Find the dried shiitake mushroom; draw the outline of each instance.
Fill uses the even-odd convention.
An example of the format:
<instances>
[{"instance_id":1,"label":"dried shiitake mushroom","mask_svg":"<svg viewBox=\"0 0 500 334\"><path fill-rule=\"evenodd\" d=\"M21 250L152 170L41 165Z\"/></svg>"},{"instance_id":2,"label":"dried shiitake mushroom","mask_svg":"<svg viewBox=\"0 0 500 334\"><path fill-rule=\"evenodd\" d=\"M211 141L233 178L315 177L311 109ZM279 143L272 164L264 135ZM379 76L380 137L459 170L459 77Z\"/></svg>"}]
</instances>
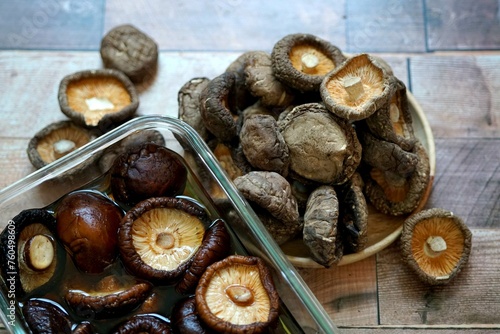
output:
<instances>
[{"instance_id":1,"label":"dried shiitake mushroom","mask_svg":"<svg viewBox=\"0 0 500 334\"><path fill-rule=\"evenodd\" d=\"M175 196L183 192L187 181L187 169L183 161L182 157L172 150L160 145L153 143L146 143L140 146L131 148L130 150L116 158L111 169L111 187L114 198L120 202L129 205L134 205L140 201L151 197L170 196Z\"/></svg>"},{"instance_id":2,"label":"dried shiitake mushroom","mask_svg":"<svg viewBox=\"0 0 500 334\"><path fill-rule=\"evenodd\" d=\"M206 213L203 209L189 200L181 198L165 197L158 197L144 200L128 211L122 221L119 232L119 242L121 258L126 268L136 276L161 284L169 284L177 280L189 267L193 257L202 245L206 227L209 223Z\"/></svg>"},{"instance_id":3,"label":"dried shiitake mushroom","mask_svg":"<svg viewBox=\"0 0 500 334\"><path fill-rule=\"evenodd\" d=\"M297 175L306 180L324 184L340 184L346 182L356 170L361 160L361 147L355 131L351 124L327 111L323 105L318 103L310 103L297 106L278 123L281 132L290 152L290 177Z\"/></svg>"},{"instance_id":4,"label":"dried shiitake mushroom","mask_svg":"<svg viewBox=\"0 0 500 334\"><path fill-rule=\"evenodd\" d=\"M54 217L48 211L41 209L24 210L15 216L0 236L1 250L1 259L0 263L2 275L5 279L12 277L12 273L18 273L15 275L15 293L17 297L22 297L39 289L47 288L56 284L65 264L65 252L58 244L56 240L56 222Z\"/></svg>"},{"instance_id":5,"label":"dried shiitake mushroom","mask_svg":"<svg viewBox=\"0 0 500 334\"><path fill-rule=\"evenodd\" d=\"M249 172L252 168L244 155L243 150L244 149L234 148L223 143L219 142L213 150L214 154L221 166L226 172L230 179L232 180Z\"/></svg>"},{"instance_id":6,"label":"dried shiitake mushroom","mask_svg":"<svg viewBox=\"0 0 500 334\"><path fill-rule=\"evenodd\" d=\"M97 137L95 133L86 128L77 125L71 121L60 121L51 124L40 130L29 142L27 151L29 160L35 168L40 168L85 145Z\"/></svg>"},{"instance_id":7,"label":"dried shiitake mushroom","mask_svg":"<svg viewBox=\"0 0 500 334\"><path fill-rule=\"evenodd\" d=\"M319 187L312 192L309 197L304 215L303 241L309 250L311 254L312 259L323 266L328 267L340 261L343 254L343 245L338 224L339 214L339 203L335 189L331 186L324 185Z\"/></svg>"},{"instance_id":8,"label":"dried shiitake mushroom","mask_svg":"<svg viewBox=\"0 0 500 334\"><path fill-rule=\"evenodd\" d=\"M119 325L116 329L111 332L111 334L138 334L136 333L145 334L169 334L172 332L169 324L166 319L160 317L155 315L135 315L130 318Z\"/></svg>"},{"instance_id":9,"label":"dried shiitake mushroom","mask_svg":"<svg viewBox=\"0 0 500 334\"><path fill-rule=\"evenodd\" d=\"M122 209L109 199L98 193L90 191L78 191L66 194L58 204L55 210L55 214L57 222L57 236L69 251L77 267L82 271L86 273L101 273L107 267L113 263L117 257L118 253L118 238L117 233L123 214Z\"/></svg>"},{"instance_id":10,"label":"dried shiitake mushroom","mask_svg":"<svg viewBox=\"0 0 500 334\"><path fill-rule=\"evenodd\" d=\"M182 334L215 334L216 332L206 325L203 322L199 317L198 312L196 308L196 303L194 295L193 297L189 297L179 300L174 306L171 316L171 322L175 333Z\"/></svg>"},{"instance_id":11,"label":"dried shiitake mushroom","mask_svg":"<svg viewBox=\"0 0 500 334\"><path fill-rule=\"evenodd\" d=\"M249 63L250 59L254 57L256 54L260 54L263 51L247 51L238 56L226 69L225 72L232 72L235 78L233 93L234 95L235 108L239 110L243 110L257 101L257 98L253 96L247 88L245 74L245 70Z\"/></svg>"},{"instance_id":12,"label":"dried shiitake mushroom","mask_svg":"<svg viewBox=\"0 0 500 334\"><path fill-rule=\"evenodd\" d=\"M139 83L151 78L155 75L157 69L158 55L158 45L153 39L135 27L129 24L124 24L111 29L103 38L100 47L100 54L105 67L118 70L126 74L134 83Z\"/></svg>"},{"instance_id":13,"label":"dried shiitake mushroom","mask_svg":"<svg viewBox=\"0 0 500 334\"><path fill-rule=\"evenodd\" d=\"M72 324L68 314L58 305L53 302L39 299L33 299L25 302L22 308L22 312L25 320L30 330L34 333L48 334L50 333L71 334L72 332L71 328Z\"/></svg>"},{"instance_id":14,"label":"dried shiitake mushroom","mask_svg":"<svg viewBox=\"0 0 500 334\"><path fill-rule=\"evenodd\" d=\"M381 108L387 105L390 98L394 93L396 89L396 81L394 77L389 75L367 54L360 54L346 60L343 64L333 71L329 72L321 83L320 90L321 97L328 110L340 117L348 120L355 121L367 118Z\"/></svg>"},{"instance_id":15,"label":"dried shiitake mushroom","mask_svg":"<svg viewBox=\"0 0 500 334\"><path fill-rule=\"evenodd\" d=\"M344 63L345 57L340 50L329 42L313 35L307 34L292 34L284 37L275 44L272 51L272 64L274 75L282 82L291 87L300 91L309 91L318 90L325 75Z\"/></svg>"},{"instance_id":16,"label":"dried shiitake mushroom","mask_svg":"<svg viewBox=\"0 0 500 334\"><path fill-rule=\"evenodd\" d=\"M206 128L202 119L200 111L200 95L210 81L210 79L205 77L198 77L190 80L183 85L179 91L177 100L178 102L178 118L188 124L194 129L195 129L202 139L206 141L210 139L211 135Z\"/></svg>"},{"instance_id":17,"label":"dried shiitake mushroom","mask_svg":"<svg viewBox=\"0 0 500 334\"><path fill-rule=\"evenodd\" d=\"M100 69L77 72L64 77L60 84L58 92L58 100L62 112L77 124L84 127L97 128L104 132L129 119L134 115L139 105L138 95L134 85L127 76L118 70L110 69Z\"/></svg>"},{"instance_id":18,"label":"dried shiitake mushroom","mask_svg":"<svg viewBox=\"0 0 500 334\"><path fill-rule=\"evenodd\" d=\"M288 173L288 168L290 163L290 159L288 147L284 140L282 135L279 130L277 122L272 116L266 115L254 115L245 119L239 134L241 147L246 158L251 165L257 169L276 172L286 177Z\"/></svg>"},{"instance_id":19,"label":"dried shiitake mushroom","mask_svg":"<svg viewBox=\"0 0 500 334\"><path fill-rule=\"evenodd\" d=\"M438 208L434 208L421 211L409 217L404 223L401 238L401 246L404 260L417 274L422 281L432 285L445 284L449 283L461 270L467 262L471 251L472 233L461 218L444 209Z\"/></svg>"},{"instance_id":20,"label":"dried shiitake mushroom","mask_svg":"<svg viewBox=\"0 0 500 334\"><path fill-rule=\"evenodd\" d=\"M279 297L269 270L263 261L257 257L237 255L233 255L213 264L203 274L197 287L195 297L198 314L202 321L214 330L225 333L263 333L270 327L275 326L278 318L279 310Z\"/></svg>"},{"instance_id":21,"label":"dried shiitake mushroom","mask_svg":"<svg viewBox=\"0 0 500 334\"><path fill-rule=\"evenodd\" d=\"M118 277L114 275L110 275L103 278L91 289L83 290L79 288L71 288L65 293L64 298L67 304L78 316L90 319L104 319L123 315L137 308L147 297L152 289L152 284L145 282L139 282L134 279L126 279L126 277Z\"/></svg>"}]
</instances>

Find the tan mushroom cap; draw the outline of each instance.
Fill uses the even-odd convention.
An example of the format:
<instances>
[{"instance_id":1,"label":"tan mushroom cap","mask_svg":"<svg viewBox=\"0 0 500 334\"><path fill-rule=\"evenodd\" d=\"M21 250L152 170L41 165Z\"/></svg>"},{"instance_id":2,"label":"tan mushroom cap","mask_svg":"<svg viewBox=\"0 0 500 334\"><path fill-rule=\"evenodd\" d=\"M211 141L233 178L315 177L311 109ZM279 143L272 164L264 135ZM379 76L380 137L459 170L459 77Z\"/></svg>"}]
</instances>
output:
<instances>
[{"instance_id":1,"label":"tan mushroom cap","mask_svg":"<svg viewBox=\"0 0 500 334\"><path fill-rule=\"evenodd\" d=\"M335 61L319 48L311 44L298 44L291 47L290 53L289 55L292 66L299 71L303 72L310 75L325 75L336 67Z\"/></svg>"}]
</instances>

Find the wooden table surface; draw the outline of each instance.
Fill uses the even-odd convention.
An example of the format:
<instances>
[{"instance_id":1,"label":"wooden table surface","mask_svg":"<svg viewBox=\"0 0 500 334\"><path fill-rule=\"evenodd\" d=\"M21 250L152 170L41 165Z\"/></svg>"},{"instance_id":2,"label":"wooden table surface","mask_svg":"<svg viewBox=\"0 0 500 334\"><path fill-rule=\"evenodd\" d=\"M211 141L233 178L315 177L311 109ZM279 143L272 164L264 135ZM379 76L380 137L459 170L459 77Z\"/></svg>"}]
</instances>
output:
<instances>
[{"instance_id":1,"label":"wooden table surface","mask_svg":"<svg viewBox=\"0 0 500 334\"><path fill-rule=\"evenodd\" d=\"M203 1L121 0L1 0L0 6L0 190L33 171L26 154L27 142L38 130L53 122L66 119L59 109L56 93L60 80L66 75L77 71L102 67L99 51L101 37L114 26L130 22L158 41L161 50L158 76L152 85L140 92L139 114L177 115L177 93L181 85L193 77L214 77L222 73L229 64L244 51L255 50L270 51L277 40L290 33L311 33L328 40L347 53L374 52L388 61L397 76L404 81L424 110L435 138L437 164L433 189L427 207L443 207L462 217L473 232L473 246L469 263L454 281L445 286L430 287L417 280L401 261L397 242L376 255L353 264L329 269L300 269L300 273L343 333L414 333L423 330L430 333L491 333L500 331L500 6L497 0L426 0L256 1L228 0Z\"/></svg>"}]
</instances>

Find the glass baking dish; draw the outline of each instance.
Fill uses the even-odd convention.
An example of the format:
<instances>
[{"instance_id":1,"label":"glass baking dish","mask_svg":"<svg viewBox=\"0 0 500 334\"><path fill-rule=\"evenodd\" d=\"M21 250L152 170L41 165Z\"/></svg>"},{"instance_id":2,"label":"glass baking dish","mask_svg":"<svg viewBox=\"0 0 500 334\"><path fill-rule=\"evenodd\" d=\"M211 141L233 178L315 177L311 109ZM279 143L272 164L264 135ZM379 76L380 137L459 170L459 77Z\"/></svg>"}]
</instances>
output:
<instances>
[{"instance_id":1,"label":"glass baking dish","mask_svg":"<svg viewBox=\"0 0 500 334\"><path fill-rule=\"evenodd\" d=\"M193 174L199 181L189 183L190 195L202 201L209 211L221 216L230 227L238 252L261 257L270 266L283 307L282 315L280 319L279 333L336 333L337 330L331 319L290 262L266 230L246 201L239 194L205 143L191 127L176 118L157 116L141 116L132 120L96 139L85 146L42 168L0 191L0 201L1 229L5 228L10 220L24 209L46 207L73 190L90 188L101 190L106 172L100 162L103 156L131 136L153 130L161 134L165 141L165 145L183 156ZM1 319L10 333L28 333L19 308L12 308L13 299L6 283L3 279L0 297ZM226 203L222 210L216 203ZM216 201L209 194L217 193ZM211 191L206 189L207 184Z\"/></svg>"}]
</instances>

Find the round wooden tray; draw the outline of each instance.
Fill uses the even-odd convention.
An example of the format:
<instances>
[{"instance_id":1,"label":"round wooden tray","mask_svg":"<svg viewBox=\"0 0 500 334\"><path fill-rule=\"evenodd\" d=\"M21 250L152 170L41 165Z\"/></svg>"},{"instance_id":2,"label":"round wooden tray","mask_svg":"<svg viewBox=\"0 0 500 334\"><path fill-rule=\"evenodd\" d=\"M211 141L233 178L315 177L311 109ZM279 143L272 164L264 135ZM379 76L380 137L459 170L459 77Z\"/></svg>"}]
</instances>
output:
<instances>
[{"instance_id":1,"label":"round wooden tray","mask_svg":"<svg viewBox=\"0 0 500 334\"><path fill-rule=\"evenodd\" d=\"M368 231L368 246L360 252L344 255L341 260L336 264L339 266L357 262L373 255L386 248L400 236L403 223L406 217L396 217L383 214L371 207L369 208ZM420 211L425 205L431 192L435 171L436 158L434 138L430 127L426 117L422 109L412 94L407 91L409 106L413 120L413 125L416 137L420 140L426 149L429 156L430 168L430 180L425 194L423 197L419 206L415 211ZM309 251L300 239L296 239L283 244L281 248L294 266L304 268L324 268L309 257Z\"/></svg>"}]
</instances>

